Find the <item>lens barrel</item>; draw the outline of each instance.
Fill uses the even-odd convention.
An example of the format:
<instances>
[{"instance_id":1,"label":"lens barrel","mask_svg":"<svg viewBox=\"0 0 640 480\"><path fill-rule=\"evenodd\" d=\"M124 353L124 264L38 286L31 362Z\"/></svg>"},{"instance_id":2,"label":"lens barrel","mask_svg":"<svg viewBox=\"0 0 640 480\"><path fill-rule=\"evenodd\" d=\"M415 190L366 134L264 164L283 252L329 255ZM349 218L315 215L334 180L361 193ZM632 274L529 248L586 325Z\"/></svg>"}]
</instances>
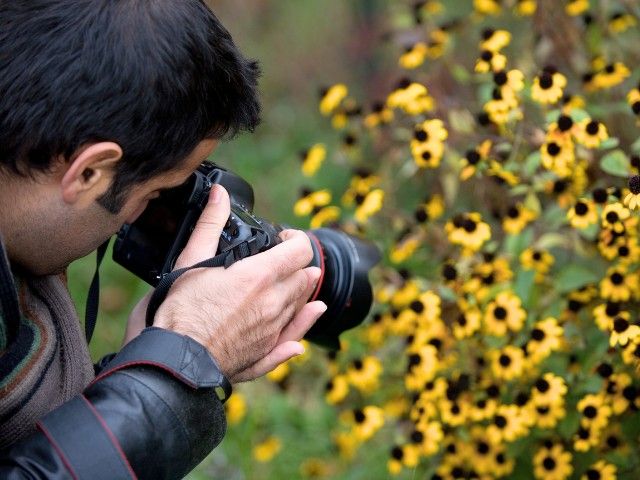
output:
<instances>
[{"instance_id":1,"label":"lens barrel","mask_svg":"<svg viewBox=\"0 0 640 480\"><path fill-rule=\"evenodd\" d=\"M316 322L304 338L333 350L338 350L340 346L338 337L341 333L362 323L371 308L373 297L371 285L368 278L369 271L381 258L379 250L372 244L365 242L338 230L323 228L305 232L310 238L314 254L311 265L320 267L322 271L321 282L315 299L324 301L328 309Z\"/></svg>"}]
</instances>

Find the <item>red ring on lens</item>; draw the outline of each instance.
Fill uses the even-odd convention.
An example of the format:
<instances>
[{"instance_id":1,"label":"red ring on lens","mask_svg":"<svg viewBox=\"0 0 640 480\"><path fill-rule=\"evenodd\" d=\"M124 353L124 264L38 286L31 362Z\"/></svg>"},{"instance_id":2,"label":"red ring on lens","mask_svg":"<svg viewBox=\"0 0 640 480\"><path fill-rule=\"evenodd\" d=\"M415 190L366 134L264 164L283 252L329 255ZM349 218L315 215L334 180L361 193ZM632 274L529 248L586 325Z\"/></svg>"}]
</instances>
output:
<instances>
[{"instance_id":1,"label":"red ring on lens","mask_svg":"<svg viewBox=\"0 0 640 480\"><path fill-rule=\"evenodd\" d=\"M310 299L309 302L313 302L318 298L321 288L325 273L325 260L323 250L320 242L315 235L307 231L307 235L311 241L315 243L318 250L320 259L320 263L319 268L321 269L321 273L315 290Z\"/></svg>"}]
</instances>

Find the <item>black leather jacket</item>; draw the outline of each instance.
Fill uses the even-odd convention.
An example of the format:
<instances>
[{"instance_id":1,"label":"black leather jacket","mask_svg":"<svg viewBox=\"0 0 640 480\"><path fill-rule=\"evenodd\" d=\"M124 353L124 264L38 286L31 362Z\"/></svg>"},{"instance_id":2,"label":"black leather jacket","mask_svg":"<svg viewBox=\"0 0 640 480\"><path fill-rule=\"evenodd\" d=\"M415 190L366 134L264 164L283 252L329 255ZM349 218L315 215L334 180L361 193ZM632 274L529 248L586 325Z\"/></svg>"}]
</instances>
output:
<instances>
[{"instance_id":1,"label":"black leather jacket","mask_svg":"<svg viewBox=\"0 0 640 480\"><path fill-rule=\"evenodd\" d=\"M196 466L223 438L226 428L224 408L214 389L222 383L223 378L215 362L204 347L190 338L151 326L129 343L100 370L96 378L84 392L51 412L38 422L38 432L0 452L0 479L24 479L28 478L109 480L134 478L149 479L164 479L181 478Z\"/></svg>"}]
</instances>

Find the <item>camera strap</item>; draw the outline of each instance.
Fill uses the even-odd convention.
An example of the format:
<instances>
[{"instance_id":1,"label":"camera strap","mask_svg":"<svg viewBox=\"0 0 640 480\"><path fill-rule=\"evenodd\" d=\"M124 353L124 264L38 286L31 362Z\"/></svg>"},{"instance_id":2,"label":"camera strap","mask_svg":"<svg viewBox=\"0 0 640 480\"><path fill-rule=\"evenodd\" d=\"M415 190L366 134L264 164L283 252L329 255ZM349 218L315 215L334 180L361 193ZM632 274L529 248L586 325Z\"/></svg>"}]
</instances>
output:
<instances>
[{"instance_id":1,"label":"camera strap","mask_svg":"<svg viewBox=\"0 0 640 480\"><path fill-rule=\"evenodd\" d=\"M97 321L98 308L99 304L99 290L100 286L99 271L100 266L103 260L109 245L110 238L97 248L96 265L96 270L89 289L85 312L85 333L88 345L90 343Z\"/></svg>"},{"instance_id":2,"label":"camera strap","mask_svg":"<svg viewBox=\"0 0 640 480\"><path fill-rule=\"evenodd\" d=\"M260 252L269 241L269 236L263 232L259 232L248 241L243 242L229 250L204 261L198 263L189 267L181 268L164 275L158 284L152 295L147 308L146 317L146 327L152 326L157 310L165 299L171 287L177 279L187 271L198 268L207 268L222 267L227 268L237 261Z\"/></svg>"}]
</instances>

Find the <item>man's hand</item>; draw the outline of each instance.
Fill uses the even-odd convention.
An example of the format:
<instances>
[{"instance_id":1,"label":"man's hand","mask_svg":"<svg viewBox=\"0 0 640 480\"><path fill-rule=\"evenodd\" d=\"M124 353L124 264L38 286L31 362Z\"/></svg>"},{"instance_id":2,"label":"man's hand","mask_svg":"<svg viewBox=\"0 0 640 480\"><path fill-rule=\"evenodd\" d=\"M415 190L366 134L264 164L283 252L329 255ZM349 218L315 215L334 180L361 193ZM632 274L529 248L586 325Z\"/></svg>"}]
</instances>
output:
<instances>
[{"instance_id":1,"label":"man's hand","mask_svg":"<svg viewBox=\"0 0 640 480\"><path fill-rule=\"evenodd\" d=\"M246 381L263 375L290 358L305 352L299 341L326 309L326 305L321 301L307 302L314 290L321 273L318 267L306 267L312 259L312 251L309 239L304 232L293 230L281 231L282 242L269 250L236 262L229 268L200 268L186 272L175 283L155 316L154 326L168 329L191 337L206 347L215 359L223 372L232 383ZM229 197L224 188L216 185L189 241L176 263L175 268L187 267L215 256L220 235L230 213Z\"/></svg>"}]
</instances>

